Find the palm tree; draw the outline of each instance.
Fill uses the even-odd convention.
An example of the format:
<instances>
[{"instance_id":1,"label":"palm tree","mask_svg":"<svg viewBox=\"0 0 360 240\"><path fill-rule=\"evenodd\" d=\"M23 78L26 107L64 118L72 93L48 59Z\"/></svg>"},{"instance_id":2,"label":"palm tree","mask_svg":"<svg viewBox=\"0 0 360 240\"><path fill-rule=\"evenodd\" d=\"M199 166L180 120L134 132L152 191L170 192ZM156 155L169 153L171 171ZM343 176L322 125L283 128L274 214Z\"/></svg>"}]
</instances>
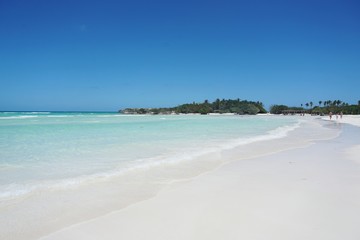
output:
<instances>
[{"instance_id":1,"label":"palm tree","mask_svg":"<svg viewBox=\"0 0 360 240\"><path fill-rule=\"evenodd\" d=\"M221 109L220 108L220 100L221 99L217 98L215 104L216 111L217 110Z\"/></svg>"},{"instance_id":2,"label":"palm tree","mask_svg":"<svg viewBox=\"0 0 360 240\"><path fill-rule=\"evenodd\" d=\"M257 104L262 107L264 106L262 102L258 101L257 100Z\"/></svg>"},{"instance_id":3,"label":"palm tree","mask_svg":"<svg viewBox=\"0 0 360 240\"><path fill-rule=\"evenodd\" d=\"M312 100L311 102L310 100L310 106L312 109L313 104Z\"/></svg>"},{"instance_id":4,"label":"palm tree","mask_svg":"<svg viewBox=\"0 0 360 240\"><path fill-rule=\"evenodd\" d=\"M307 106L305 107L309 107L309 103L304 104Z\"/></svg>"},{"instance_id":5,"label":"palm tree","mask_svg":"<svg viewBox=\"0 0 360 240\"><path fill-rule=\"evenodd\" d=\"M322 102L323 101L319 101L319 106L321 106Z\"/></svg>"}]
</instances>

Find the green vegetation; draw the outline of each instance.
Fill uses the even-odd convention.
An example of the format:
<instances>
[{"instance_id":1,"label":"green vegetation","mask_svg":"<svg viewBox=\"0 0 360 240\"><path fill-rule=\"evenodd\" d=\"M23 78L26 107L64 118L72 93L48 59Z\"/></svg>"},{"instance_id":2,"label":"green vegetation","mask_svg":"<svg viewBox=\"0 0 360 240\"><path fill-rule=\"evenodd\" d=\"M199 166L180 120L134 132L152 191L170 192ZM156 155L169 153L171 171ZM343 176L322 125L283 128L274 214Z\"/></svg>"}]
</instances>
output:
<instances>
[{"instance_id":1,"label":"green vegetation","mask_svg":"<svg viewBox=\"0 0 360 240\"><path fill-rule=\"evenodd\" d=\"M285 105L272 105L270 108L270 113L275 114L282 114L284 111L289 110L295 110L295 107L289 107ZM302 107L299 109L303 109Z\"/></svg>"},{"instance_id":2,"label":"green vegetation","mask_svg":"<svg viewBox=\"0 0 360 240\"><path fill-rule=\"evenodd\" d=\"M243 115L246 114L253 115L259 113L264 113L268 112L264 108L262 102L256 102L238 99L234 100L228 99L229 100L221 99L223 100L217 99L211 103L207 100L202 103L197 103L183 104L176 107L170 108L150 108L146 109L142 108L127 108L123 110L120 110L120 112L128 114L180 114L180 113L184 114L195 113L199 114L220 113L231 113Z\"/></svg>"},{"instance_id":3,"label":"green vegetation","mask_svg":"<svg viewBox=\"0 0 360 240\"><path fill-rule=\"evenodd\" d=\"M301 104L301 107L290 107L283 105L272 105L270 108L270 113L276 114L289 113L287 114L298 113L306 113L318 115L325 115L329 114L329 112L335 113L352 114L357 115L355 114L360 114L360 100L356 106L355 104L351 105L340 100L327 100L325 101L318 101L318 105L313 107L313 102L310 101L309 103ZM303 108L303 105L307 106L305 107L307 108Z\"/></svg>"},{"instance_id":4,"label":"green vegetation","mask_svg":"<svg viewBox=\"0 0 360 240\"><path fill-rule=\"evenodd\" d=\"M209 102L208 99L201 103L189 103L170 108L127 108L118 112L129 114L200 114L219 113L221 114L230 113L242 115L253 115L259 113L267 113L262 104L264 103L237 99L232 99L224 100L217 99L213 102ZM270 113L275 114L302 114L304 113L318 115L326 115L330 112L334 113L353 114L360 114L360 99L357 104L349 104L340 100L327 100L315 102L312 101L301 104L301 107L291 107L284 105L272 105L270 108Z\"/></svg>"}]
</instances>

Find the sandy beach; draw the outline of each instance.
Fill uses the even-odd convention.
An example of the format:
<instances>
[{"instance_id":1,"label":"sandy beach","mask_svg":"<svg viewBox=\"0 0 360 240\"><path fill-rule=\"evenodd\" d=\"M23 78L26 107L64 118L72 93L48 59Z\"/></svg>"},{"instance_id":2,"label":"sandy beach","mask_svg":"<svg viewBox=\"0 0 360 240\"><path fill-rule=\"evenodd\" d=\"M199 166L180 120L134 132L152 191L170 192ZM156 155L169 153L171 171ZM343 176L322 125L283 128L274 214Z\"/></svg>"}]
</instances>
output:
<instances>
[{"instance_id":1,"label":"sandy beach","mask_svg":"<svg viewBox=\"0 0 360 240\"><path fill-rule=\"evenodd\" d=\"M360 33L360 1L85 1L0 1L0 80L3 91L0 96L0 240L360 240Z\"/></svg>"},{"instance_id":2,"label":"sandy beach","mask_svg":"<svg viewBox=\"0 0 360 240\"><path fill-rule=\"evenodd\" d=\"M298 129L292 132L285 138L251 144L245 147L240 147L226 151L221 157L232 160L211 171L209 171L198 176L170 183L152 198L140 201L106 215L86 220L60 230L41 238L41 240L80 239L198 239L249 239L253 240L306 239L323 240L340 239L354 240L360 238L360 230L357 225L360 220L360 137L359 118L355 116L345 116L340 121L325 121L311 118Z\"/></svg>"}]
</instances>

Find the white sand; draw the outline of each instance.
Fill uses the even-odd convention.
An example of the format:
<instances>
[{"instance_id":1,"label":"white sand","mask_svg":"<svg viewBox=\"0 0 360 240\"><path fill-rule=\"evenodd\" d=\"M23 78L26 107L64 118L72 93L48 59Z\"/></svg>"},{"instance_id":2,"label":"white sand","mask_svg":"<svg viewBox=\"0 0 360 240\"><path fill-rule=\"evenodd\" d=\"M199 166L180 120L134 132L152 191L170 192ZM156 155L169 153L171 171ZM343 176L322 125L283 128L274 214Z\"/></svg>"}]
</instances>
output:
<instances>
[{"instance_id":1,"label":"white sand","mask_svg":"<svg viewBox=\"0 0 360 240\"><path fill-rule=\"evenodd\" d=\"M330 117L324 117L321 119L335 122L345 123L360 127L360 115L345 115L341 118L339 114L337 118L336 115L334 115L331 120L328 118Z\"/></svg>"},{"instance_id":2,"label":"white sand","mask_svg":"<svg viewBox=\"0 0 360 240\"><path fill-rule=\"evenodd\" d=\"M340 119L341 122L351 124L357 126L359 126L360 128L360 115L344 115L342 119Z\"/></svg>"},{"instance_id":3,"label":"white sand","mask_svg":"<svg viewBox=\"0 0 360 240\"><path fill-rule=\"evenodd\" d=\"M166 239L209 240L213 239L280 240L284 239L319 240L360 239L360 164L352 159L359 156L360 128L330 122L326 128L304 128L296 134L285 139L254 144L250 150L239 148L223 154L240 158L241 154L248 157L248 152L253 152L252 158L232 162L224 165L216 170L185 181L170 184L154 197L131 205L121 210L74 225L44 237L42 240L96 239L157 240ZM272 154L261 152L254 154L254 149L273 149ZM343 131L339 137L331 138L339 128ZM345 121L356 122L358 118L350 118ZM310 140L329 138L325 140Z\"/></svg>"}]
</instances>

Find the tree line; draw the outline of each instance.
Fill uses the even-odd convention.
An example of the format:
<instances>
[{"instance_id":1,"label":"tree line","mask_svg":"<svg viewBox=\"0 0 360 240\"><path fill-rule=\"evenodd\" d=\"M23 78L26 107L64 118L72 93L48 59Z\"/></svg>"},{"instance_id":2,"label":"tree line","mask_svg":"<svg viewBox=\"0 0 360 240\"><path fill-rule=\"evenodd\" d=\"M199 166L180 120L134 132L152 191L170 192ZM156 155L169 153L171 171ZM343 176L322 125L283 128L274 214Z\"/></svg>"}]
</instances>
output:
<instances>
[{"instance_id":1,"label":"tree line","mask_svg":"<svg viewBox=\"0 0 360 240\"><path fill-rule=\"evenodd\" d=\"M176 107L170 108L127 108L119 111L122 113L131 114L187 114L193 113L198 114L221 113L219 114L230 113L238 114L242 115L247 114L252 115L260 113L268 113L264 108L263 103L258 101L257 102L237 99L230 99L224 100L217 99L211 103L207 100L201 103L189 103L180 105Z\"/></svg>"},{"instance_id":2,"label":"tree line","mask_svg":"<svg viewBox=\"0 0 360 240\"><path fill-rule=\"evenodd\" d=\"M242 115L249 114L247 115L252 115L260 113L267 113L262 102L258 101L251 101L236 99L217 99L210 103L207 99L203 102L197 103L196 102L184 104L169 108L128 108L118 111L127 114L192 114L190 113L199 114L219 113L221 114L230 113ZM315 104L311 101L303 104L299 107L290 107L286 105L272 105L270 108L270 113L274 114L293 113L304 113L321 115L325 115L331 112L335 113L352 114L360 114L360 99L357 104L351 104L338 100L327 100L323 101L321 100Z\"/></svg>"},{"instance_id":3,"label":"tree line","mask_svg":"<svg viewBox=\"0 0 360 240\"><path fill-rule=\"evenodd\" d=\"M344 102L340 100L327 100L325 101L318 101L316 106L312 101L301 104L301 107L291 107L284 105L272 105L270 108L270 113L276 114L280 114L282 113L291 111L295 113L298 112L313 114L322 115L329 114L330 112L334 113L338 113L342 112L344 114L360 114L360 99L357 104L351 104Z\"/></svg>"}]
</instances>

